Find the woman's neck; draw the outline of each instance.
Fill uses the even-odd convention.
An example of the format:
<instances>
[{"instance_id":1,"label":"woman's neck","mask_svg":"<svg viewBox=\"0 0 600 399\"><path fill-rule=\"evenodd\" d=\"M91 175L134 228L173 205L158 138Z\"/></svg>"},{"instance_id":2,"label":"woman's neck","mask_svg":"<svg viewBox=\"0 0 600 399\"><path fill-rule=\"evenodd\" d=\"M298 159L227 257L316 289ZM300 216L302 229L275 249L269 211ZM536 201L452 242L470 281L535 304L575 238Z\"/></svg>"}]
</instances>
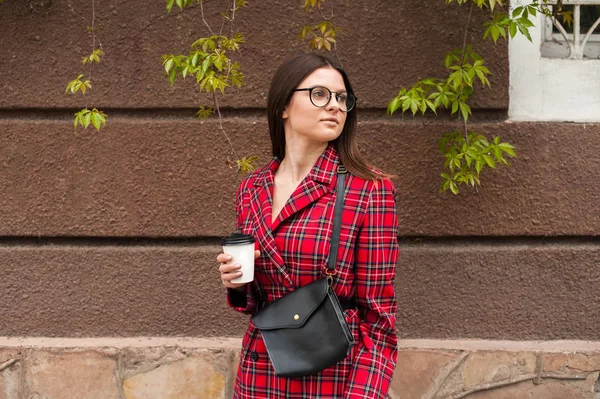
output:
<instances>
[{"instance_id":1,"label":"woman's neck","mask_svg":"<svg viewBox=\"0 0 600 399\"><path fill-rule=\"evenodd\" d=\"M328 144L328 142L309 145L305 143L294 143L286 142L286 149L285 156L280 165L277 171L281 178L297 183L301 182L311 170L318 159L326 148Z\"/></svg>"}]
</instances>

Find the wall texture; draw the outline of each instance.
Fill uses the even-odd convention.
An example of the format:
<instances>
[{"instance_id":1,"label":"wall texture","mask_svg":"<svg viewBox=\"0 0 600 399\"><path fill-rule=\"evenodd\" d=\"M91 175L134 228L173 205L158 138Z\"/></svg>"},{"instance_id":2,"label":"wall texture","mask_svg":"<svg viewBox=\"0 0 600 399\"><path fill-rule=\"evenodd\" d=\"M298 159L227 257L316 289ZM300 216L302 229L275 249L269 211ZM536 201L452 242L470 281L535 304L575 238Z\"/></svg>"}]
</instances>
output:
<instances>
[{"instance_id":1,"label":"wall texture","mask_svg":"<svg viewBox=\"0 0 600 399\"><path fill-rule=\"evenodd\" d=\"M57 0L39 3L7 1L0 9L0 85L0 181L4 194L0 199L1 272L0 291L7 293L0 305L3 314L0 335L97 336L166 335L233 335L243 332L244 319L226 310L216 272L217 238L232 230L234 222L233 202L239 176L225 165L230 150L215 120L195 121L194 108L208 100L195 91L192 82L178 82L172 89L163 76L160 55L183 50L205 31L198 7L167 17L163 3L96 4L95 31L105 53L105 62L93 67L93 89L84 96L64 94L65 83L87 69L78 60L91 49L90 3ZM600 125L581 124L507 123L507 44L475 43L491 64L493 90L480 90L475 100L473 128L516 144L519 155L512 167L486 173L480 193L464 189L460 196L438 194L442 159L435 149L440 132L455 128L451 118L385 117L385 104L401 86L444 71L440 61L447 47L461 45L466 9L429 2L418 9L405 2L353 2L335 9L344 31L338 55L352 77L361 108L360 144L370 161L396 176L402 253L398 265L399 333L408 338L595 339L600 314L594 303L598 249L600 180L595 167L600 161ZM247 86L222 98L226 128L239 152L259 155L261 165L270 158L264 107L269 77L282 59L303 49L294 36L303 23L314 21L297 4L265 1L238 12L239 28L248 38L242 57ZM72 129L71 114L85 104L107 111L109 124L99 132ZM225 2L210 2L204 12L214 25ZM475 41L481 34L475 20L468 35Z\"/></svg>"}]
</instances>

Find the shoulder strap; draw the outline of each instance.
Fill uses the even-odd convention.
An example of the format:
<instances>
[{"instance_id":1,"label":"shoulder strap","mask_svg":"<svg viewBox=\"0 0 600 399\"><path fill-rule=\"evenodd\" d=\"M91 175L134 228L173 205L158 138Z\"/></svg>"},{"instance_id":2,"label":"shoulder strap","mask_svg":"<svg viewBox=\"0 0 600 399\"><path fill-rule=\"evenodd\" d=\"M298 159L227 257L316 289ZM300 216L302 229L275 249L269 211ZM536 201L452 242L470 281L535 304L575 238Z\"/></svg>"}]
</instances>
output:
<instances>
[{"instance_id":1,"label":"shoulder strap","mask_svg":"<svg viewBox=\"0 0 600 399\"><path fill-rule=\"evenodd\" d=\"M344 198L345 190L345 179L347 171L343 165L339 164L337 170L337 178L336 199L334 211L334 223L331 240L329 260L328 263L328 272L333 274L337 261L339 245L339 240L341 228L341 222Z\"/></svg>"}]
</instances>

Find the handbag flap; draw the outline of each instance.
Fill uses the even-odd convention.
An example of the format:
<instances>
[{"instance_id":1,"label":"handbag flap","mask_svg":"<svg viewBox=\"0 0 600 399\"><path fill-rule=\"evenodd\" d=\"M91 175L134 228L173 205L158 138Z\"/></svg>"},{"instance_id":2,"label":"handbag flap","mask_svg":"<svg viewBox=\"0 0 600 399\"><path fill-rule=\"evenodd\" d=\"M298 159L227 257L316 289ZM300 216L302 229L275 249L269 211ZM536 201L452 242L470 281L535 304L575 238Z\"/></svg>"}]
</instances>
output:
<instances>
[{"instance_id":1,"label":"handbag flap","mask_svg":"<svg viewBox=\"0 0 600 399\"><path fill-rule=\"evenodd\" d=\"M302 287L298 288L292 292L270 303L260 310L252 317L252 321L256 327L262 330L270 330L284 328L297 328L302 327L327 296L329 288L327 279L323 278Z\"/></svg>"}]
</instances>

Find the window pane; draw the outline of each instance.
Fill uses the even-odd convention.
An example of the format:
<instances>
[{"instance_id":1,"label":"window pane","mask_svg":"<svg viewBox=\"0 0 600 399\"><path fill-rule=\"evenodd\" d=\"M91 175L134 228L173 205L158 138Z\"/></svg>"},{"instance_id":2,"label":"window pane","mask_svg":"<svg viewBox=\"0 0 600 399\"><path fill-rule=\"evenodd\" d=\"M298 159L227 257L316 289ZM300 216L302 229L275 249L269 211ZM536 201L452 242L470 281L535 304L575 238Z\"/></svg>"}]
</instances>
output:
<instances>
[{"instance_id":1,"label":"window pane","mask_svg":"<svg viewBox=\"0 0 600 399\"><path fill-rule=\"evenodd\" d=\"M581 5L581 27L580 31L583 35L587 32L600 16L600 5ZM573 23L569 23L569 17L572 22L574 18L574 5L565 5L563 4L560 10L557 10L557 19L563 26L568 33L573 33ZM560 33L557 28L553 24L553 33ZM600 33L598 27L594 33Z\"/></svg>"}]
</instances>

